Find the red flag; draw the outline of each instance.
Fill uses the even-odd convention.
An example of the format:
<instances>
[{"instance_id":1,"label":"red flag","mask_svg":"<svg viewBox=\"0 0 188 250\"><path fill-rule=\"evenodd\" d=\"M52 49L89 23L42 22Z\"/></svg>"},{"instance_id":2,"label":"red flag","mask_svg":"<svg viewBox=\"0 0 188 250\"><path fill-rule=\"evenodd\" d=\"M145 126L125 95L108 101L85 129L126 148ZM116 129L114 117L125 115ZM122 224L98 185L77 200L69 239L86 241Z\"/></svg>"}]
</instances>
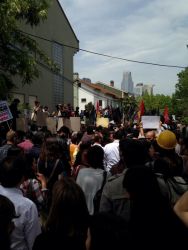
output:
<instances>
[{"instance_id":1,"label":"red flag","mask_svg":"<svg viewBox=\"0 0 188 250\"><path fill-rule=\"evenodd\" d=\"M169 107L165 106L164 113L163 112L164 120L165 124L168 124L169 120L169 113L168 108Z\"/></svg>"},{"instance_id":2,"label":"red flag","mask_svg":"<svg viewBox=\"0 0 188 250\"><path fill-rule=\"evenodd\" d=\"M97 117L100 117L100 112L99 105L99 101L97 101L96 106L96 113Z\"/></svg>"},{"instance_id":3,"label":"red flag","mask_svg":"<svg viewBox=\"0 0 188 250\"><path fill-rule=\"evenodd\" d=\"M142 100L140 104L139 110L140 112L140 117L144 115L145 109L144 101Z\"/></svg>"},{"instance_id":4,"label":"red flag","mask_svg":"<svg viewBox=\"0 0 188 250\"><path fill-rule=\"evenodd\" d=\"M97 101L96 106L96 113L100 112L99 111L99 101Z\"/></svg>"}]
</instances>

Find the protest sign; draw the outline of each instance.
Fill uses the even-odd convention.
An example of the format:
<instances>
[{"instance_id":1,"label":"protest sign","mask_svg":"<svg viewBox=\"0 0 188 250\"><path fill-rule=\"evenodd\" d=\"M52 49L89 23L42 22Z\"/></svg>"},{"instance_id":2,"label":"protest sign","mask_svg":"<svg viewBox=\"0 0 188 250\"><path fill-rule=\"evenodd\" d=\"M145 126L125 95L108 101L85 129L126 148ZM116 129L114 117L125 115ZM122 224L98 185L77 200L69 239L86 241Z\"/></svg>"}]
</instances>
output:
<instances>
[{"instance_id":1,"label":"protest sign","mask_svg":"<svg viewBox=\"0 0 188 250\"><path fill-rule=\"evenodd\" d=\"M0 123L5 122L13 118L8 105L6 101L0 101Z\"/></svg>"},{"instance_id":2,"label":"protest sign","mask_svg":"<svg viewBox=\"0 0 188 250\"><path fill-rule=\"evenodd\" d=\"M97 128L99 126L105 127L103 128L108 128L109 123L109 119L108 118L100 117L102 118L97 118L96 124Z\"/></svg>"},{"instance_id":3,"label":"protest sign","mask_svg":"<svg viewBox=\"0 0 188 250\"><path fill-rule=\"evenodd\" d=\"M59 131L62 126L65 126L69 128L70 130L71 128L70 119L59 117L58 116L58 120L57 131Z\"/></svg>"},{"instance_id":4,"label":"protest sign","mask_svg":"<svg viewBox=\"0 0 188 250\"><path fill-rule=\"evenodd\" d=\"M80 131L81 124L80 119L80 117L70 117L70 126L72 131L76 132Z\"/></svg>"},{"instance_id":5,"label":"protest sign","mask_svg":"<svg viewBox=\"0 0 188 250\"><path fill-rule=\"evenodd\" d=\"M142 120L143 128L146 129L157 129L159 128L160 120L160 116L142 116Z\"/></svg>"},{"instance_id":6,"label":"protest sign","mask_svg":"<svg viewBox=\"0 0 188 250\"><path fill-rule=\"evenodd\" d=\"M46 121L46 120L48 116L48 114L44 112L40 111L37 112L37 116L36 120L37 126L44 127L42 126L47 126Z\"/></svg>"},{"instance_id":7,"label":"protest sign","mask_svg":"<svg viewBox=\"0 0 188 250\"><path fill-rule=\"evenodd\" d=\"M56 117L47 117L46 121L47 127L48 130L51 131L52 134L56 134L57 119Z\"/></svg>"},{"instance_id":8,"label":"protest sign","mask_svg":"<svg viewBox=\"0 0 188 250\"><path fill-rule=\"evenodd\" d=\"M17 118L16 121L16 126L17 130L23 131L26 132L28 131L28 120L25 118Z\"/></svg>"}]
</instances>

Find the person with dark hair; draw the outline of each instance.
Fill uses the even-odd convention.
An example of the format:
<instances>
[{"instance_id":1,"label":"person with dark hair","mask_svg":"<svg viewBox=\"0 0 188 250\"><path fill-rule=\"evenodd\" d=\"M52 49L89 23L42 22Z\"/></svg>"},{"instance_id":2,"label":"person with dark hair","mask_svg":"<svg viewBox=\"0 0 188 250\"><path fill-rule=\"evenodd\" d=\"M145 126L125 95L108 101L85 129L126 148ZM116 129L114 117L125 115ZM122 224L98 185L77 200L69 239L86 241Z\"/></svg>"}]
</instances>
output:
<instances>
[{"instance_id":1,"label":"person with dark hair","mask_svg":"<svg viewBox=\"0 0 188 250\"><path fill-rule=\"evenodd\" d=\"M0 194L6 196L11 200L15 207L16 213L19 217L14 220L15 224L15 227L11 235L11 249L15 250L20 249L27 250L31 250L35 239L37 235L41 232L38 215L37 209L34 203L30 200L24 197L19 187L23 180L25 173L26 164L25 160L21 157L8 157L3 160L0 166Z\"/></svg>"},{"instance_id":2,"label":"person with dark hair","mask_svg":"<svg viewBox=\"0 0 188 250\"><path fill-rule=\"evenodd\" d=\"M104 187L101 199L100 206L100 211L103 212L108 212L113 213L119 215L127 221L129 220L130 216L130 205L129 196L126 191L123 187L122 185L125 173L126 173L128 167L129 168L130 168L134 165L141 165L146 163L148 159L148 151L144 143L139 140L136 140L127 138L127 139L120 140L119 145L121 165L123 166L124 164L124 169L122 173L114 175L115 176L110 177Z\"/></svg>"},{"instance_id":3,"label":"person with dark hair","mask_svg":"<svg viewBox=\"0 0 188 250\"><path fill-rule=\"evenodd\" d=\"M85 244L87 236L87 232L89 224L89 215L83 191L81 189L71 178L62 178L54 185L52 198L52 202L49 214L44 231L41 235L38 236L34 244L33 250L58 250L62 249L69 250L85 250Z\"/></svg>"},{"instance_id":4,"label":"person with dark hair","mask_svg":"<svg viewBox=\"0 0 188 250\"><path fill-rule=\"evenodd\" d=\"M93 127L91 126L87 126L87 130L83 135L81 139L82 143L85 144L89 142L92 143L93 138L94 134Z\"/></svg>"},{"instance_id":5,"label":"person with dark hair","mask_svg":"<svg viewBox=\"0 0 188 250\"><path fill-rule=\"evenodd\" d=\"M114 137L115 140L112 142L105 145L104 150L104 158L105 168L107 171L111 171L110 170L114 165L118 163L120 159L119 152L119 140L122 139L123 135L122 131L119 130L115 132Z\"/></svg>"},{"instance_id":6,"label":"person with dark hair","mask_svg":"<svg viewBox=\"0 0 188 250\"><path fill-rule=\"evenodd\" d=\"M12 249L10 247L11 245L10 236L14 228L14 224L13 219L17 218L15 208L13 203L6 197L2 195L0 195L0 245L3 250L8 250Z\"/></svg>"},{"instance_id":7,"label":"person with dark hair","mask_svg":"<svg viewBox=\"0 0 188 250\"><path fill-rule=\"evenodd\" d=\"M60 144L61 144L65 155L66 155L67 161L71 161L70 155L70 151L69 146L71 141L70 138L70 130L67 126L63 126L59 129L58 134L58 135L57 139Z\"/></svg>"},{"instance_id":8,"label":"person with dark hair","mask_svg":"<svg viewBox=\"0 0 188 250\"><path fill-rule=\"evenodd\" d=\"M75 160L72 171L72 175L76 181L76 179L80 169L84 168L88 168L89 166L88 160L87 157L87 153L89 149L91 146L91 144L89 142L85 144L79 143L77 150L76 150L77 152L75 156Z\"/></svg>"},{"instance_id":9,"label":"person with dark hair","mask_svg":"<svg viewBox=\"0 0 188 250\"><path fill-rule=\"evenodd\" d=\"M39 173L45 175L43 176L47 179L48 199L47 210L49 209L51 202L51 193L54 185L57 180L62 177L69 176L71 175L71 167L67 159L65 150L64 149L62 144L54 137L49 137L51 138L47 138L45 142L43 143L38 163L38 171Z\"/></svg>"},{"instance_id":10,"label":"person with dark hair","mask_svg":"<svg viewBox=\"0 0 188 250\"><path fill-rule=\"evenodd\" d=\"M79 184L83 191L85 195L88 208L90 214L92 214L95 212L94 209L94 202L93 204L94 197L97 192L102 186L104 178L104 165L103 167L104 152L102 148L98 146L92 146L94 147L90 147L87 153L87 158L89 166L88 168L83 168L79 170L78 175L76 180L77 184Z\"/></svg>"},{"instance_id":11,"label":"person with dark hair","mask_svg":"<svg viewBox=\"0 0 188 250\"><path fill-rule=\"evenodd\" d=\"M29 150L28 150L27 154L28 154L37 162L38 159L40 154L42 145L44 140L44 133L40 131L36 133L35 133L32 138L33 147Z\"/></svg>"},{"instance_id":12,"label":"person with dark hair","mask_svg":"<svg viewBox=\"0 0 188 250\"><path fill-rule=\"evenodd\" d=\"M127 242L131 250L132 249L136 249L138 247L141 249L174 249L174 246L178 246L181 250L183 246L187 245L187 240L188 232L184 226L175 214L173 210L169 204L161 193L157 179L155 175L151 169L147 167L143 166L135 166L128 169L124 176L123 185L129 195L131 203L130 212L129 233L127 238Z\"/></svg>"}]
</instances>

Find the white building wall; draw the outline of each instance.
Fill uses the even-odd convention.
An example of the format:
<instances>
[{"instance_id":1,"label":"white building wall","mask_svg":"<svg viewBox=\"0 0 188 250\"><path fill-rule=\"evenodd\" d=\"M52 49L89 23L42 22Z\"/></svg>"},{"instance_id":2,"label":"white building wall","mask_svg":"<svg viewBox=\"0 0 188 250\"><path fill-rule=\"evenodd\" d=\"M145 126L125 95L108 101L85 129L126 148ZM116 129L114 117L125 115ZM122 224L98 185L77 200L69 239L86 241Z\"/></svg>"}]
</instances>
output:
<instances>
[{"instance_id":1,"label":"white building wall","mask_svg":"<svg viewBox=\"0 0 188 250\"><path fill-rule=\"evenodd\" d=\"M85 109L85 105L89 103L89 102L93 102L92 103L95 107L96 109L97 103L101 100L102 102L102 109L106 108L109 104L109 106L112 105L113 107L117 107L117 100L113 100L115 99L111 97L111 96L103 94L103 93L87 86L82 83L80 88L78 88L78 99L80 110L80 111Z\"/></svg>"},{"instance_id":2,"label":"white building wall","mask_svg":"<svg viewBox=\"0 0 188 250\"><path fill-rule=\"evenodd\" d=\"M89 103L90 102L92 102L94 105L94 95L85 88L82 87L78 89L79 108L81 108L78 110L82 111L80 110L85 110L85 105ZM84 103L83 101L84 99Z\"/></svg>"}]
</instances>

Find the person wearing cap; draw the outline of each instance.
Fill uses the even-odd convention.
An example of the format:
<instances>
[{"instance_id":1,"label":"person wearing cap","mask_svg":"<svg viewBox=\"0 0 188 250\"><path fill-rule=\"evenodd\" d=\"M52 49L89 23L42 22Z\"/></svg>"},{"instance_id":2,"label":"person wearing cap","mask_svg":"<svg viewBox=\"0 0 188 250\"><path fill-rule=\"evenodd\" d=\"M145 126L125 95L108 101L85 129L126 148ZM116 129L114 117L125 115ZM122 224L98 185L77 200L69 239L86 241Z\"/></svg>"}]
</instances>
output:
<instances>
[{"instance_id":1,"label":"person wearing cap","mask_svg":"<svg viewBox=\"0 0 188 250\"><path fill-rule=\"evenodd\" d=\"M158 172L164 174L168 176L181 176L183 173L183 163L181 157L176 154L175 149L177 142L176 136L173 132L168 130L163 130L159 135L156 140L152 145L155 151L156 153L157 151L158 156L154 163L154 168L155 172Z\"/></svg>"}]
</instances>

